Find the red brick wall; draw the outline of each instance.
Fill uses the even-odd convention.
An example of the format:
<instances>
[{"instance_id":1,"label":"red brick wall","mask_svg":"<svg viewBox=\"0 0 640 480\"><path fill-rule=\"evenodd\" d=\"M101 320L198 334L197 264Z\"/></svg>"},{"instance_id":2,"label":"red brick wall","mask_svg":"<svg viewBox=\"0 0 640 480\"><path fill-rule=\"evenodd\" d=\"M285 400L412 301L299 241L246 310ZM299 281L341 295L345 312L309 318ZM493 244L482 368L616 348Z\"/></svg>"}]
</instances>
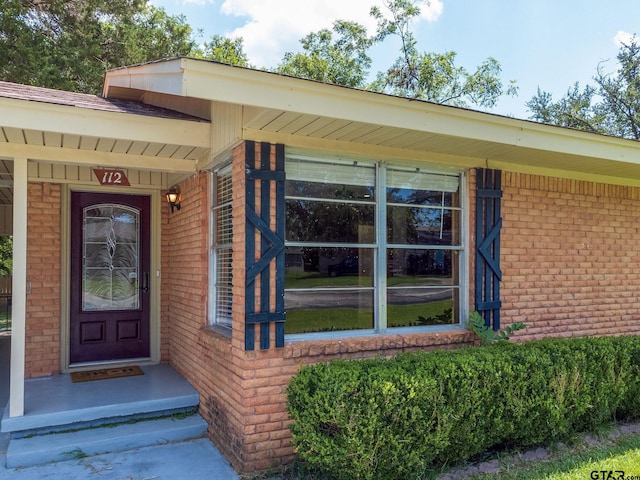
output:
<instances>
[{"instance_id":1,"label":"red brick wall","mask_svg":"<svg viewBox=\"0 0 640 480\"><path fill-rule=\"evenodd\" d=\"M26 332L25 353L26 357L25 370L26 377L44 376L60 372L60 354L61 240L60 220L61 212L61 186L57 184L31 182L28 187L27 266L27 280L31 286L31 290L26 299Z\"/></svg>"},{"instance_id":2,"label":"red brick wall","mask_svg":"<svg viewBox=\"0 0 640 480\"><path fill-rule=\"evenodd\" d=\"M255 472L289 462L293 458L285 391L288 382L301 365L340 358L368 358L417 349L452 348L473 342L473 337L468 331L412 335L392 335L322 341L290 343L279 349L274 348L275 328L271 327L271 349L259 350L260 331L256 327L256 351L244 351L245 260L244 256L245 220L245 144L233 151L233 208L234 248L233 332L231 339L208 328L206 319L208 252L208 176L200 173L180 186L183 196L182 210L173 214L163 213L163 322L168 324L168 357L171 364L197 388L201 395L200 411L210 424L210 438L235 467L242 472ZM260 159L260 144L256 148L256 162Z\"/></svg>"},{"instance_id":3,"label":"red brick wall","mask_svg":"<svg viewBox=\"0 0 640 480\"><path fill-rule=\"evenodd\" d=\"M170 214L167 206L163 206L162 239L162 285L161 294L162 342L163 361L167 361L200 392L200 412L210 425L210 437L229 458L243 457L244 453L242 441L244 434L242 423L242 410L243 392L238 386L244 373L240 371L234 358L231 338L209 329L207 317L208 297L209 241L209 174L202 172L179 184L182 195L181 210ZM234 274L240 275L239 270L244 265L239 258L240 267L234 264Z\"/></svg>"},{"instance_id":4,"label":"red brick wall","mask_svg":"<svg viewBox=\"0 0 640 480\"><path fill-rule=\"evenodd\" d=\"M528 326L516 336L521 340L548 336L561 337L595 335L640 334L640 188L616 186L596 183L503 172L503 226L501 238L502 294L502 318L505 324L517 321L525 322Z\"/></svg>"}]
</instances>

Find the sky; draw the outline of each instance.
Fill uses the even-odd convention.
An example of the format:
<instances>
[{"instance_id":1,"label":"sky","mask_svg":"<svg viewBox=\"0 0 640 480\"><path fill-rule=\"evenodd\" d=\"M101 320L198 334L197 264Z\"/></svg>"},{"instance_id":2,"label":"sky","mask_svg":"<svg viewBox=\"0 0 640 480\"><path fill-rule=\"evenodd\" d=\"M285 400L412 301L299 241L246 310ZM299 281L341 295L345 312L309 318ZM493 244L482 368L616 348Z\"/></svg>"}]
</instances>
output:
<instances>
[{"instance_id":1,"label":"sky","mask_svg":"<svg viewBox=\"0 0 640 480\"><path fill-rule=\"evenodd\" d=\"M423 0L421 16L411 27L418 42L418 50L424 52L456 52L456 64L472 72L488 57L494 57L502 66L501 77L504 83L515 80L518 87L518 97L503 98L491 112L527 120L531 114L525 105L539 89L551 93L555 100L560 99L576 81L582 86L593 83L592 79L600 62L607 72L615 72L617 53L621 43L636 33L640 19L640 0L429 0L428 5ZM155 6L164 8L170 15L183 15L194 30L203 32L197 39L204 42L214 35L244 38L244 50L255 67L276 67L286 52L301 51L299 40L309 33L331 27L336 19L354 20L366 26L373 32L375 23L368 13L373 4L381 5L381 0L150 0ZM373 62L372 76L391 65L399 53L399 43L386 41L370 51Z\"/></svg>"}]
</instances>

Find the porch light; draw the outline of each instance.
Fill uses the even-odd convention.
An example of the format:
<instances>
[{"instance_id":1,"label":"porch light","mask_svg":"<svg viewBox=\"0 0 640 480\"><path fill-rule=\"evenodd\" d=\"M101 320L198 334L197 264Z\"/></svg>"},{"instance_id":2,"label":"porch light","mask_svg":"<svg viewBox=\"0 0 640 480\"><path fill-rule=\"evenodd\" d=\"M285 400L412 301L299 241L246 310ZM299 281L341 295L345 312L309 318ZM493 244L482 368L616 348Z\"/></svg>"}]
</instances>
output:
<instances>
[{"instance_id":1,"label":"porch light","mask_svg":"<svg viewBox=\"0 0 640 480\"><path fill-rule=\"evenodd\" d=\"M179 191L176 187L172 187L166 194L166 198L169 204L172 213L174 212L174 208L180 211L181 207L180 200L181 202L181 196Z\"/></svg>"}]
</instances>

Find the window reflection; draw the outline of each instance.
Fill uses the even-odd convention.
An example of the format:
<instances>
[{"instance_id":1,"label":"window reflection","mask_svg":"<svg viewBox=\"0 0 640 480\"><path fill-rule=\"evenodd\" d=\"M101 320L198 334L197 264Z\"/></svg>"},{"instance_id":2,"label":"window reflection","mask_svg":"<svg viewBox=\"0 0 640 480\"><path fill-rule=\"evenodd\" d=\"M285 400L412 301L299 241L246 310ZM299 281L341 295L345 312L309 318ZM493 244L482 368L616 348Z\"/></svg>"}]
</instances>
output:
<instances>
[{"instance_id":1,"label":"window reflection","mask_svg":"<svg viewBox=\"0 0 640 480\"><path fill-rule=\"evenodd\" d=\"M328 288L343 287L371 287L373 283L373 250L365 248L325 248L303 247L287 247L285 251L285 288L311 288L324 287Z\"/></svg>"},{"instance_id":2,"label":"window reflection","mask_svg":"<svg viewBox=\"0 0 640 480\"><path fill-rule=\"evenodd\" d=\"M439 325L457 323L457 308L459 295L458 282L458 267L459 255L457 251L442 250L388 249L387 283L388 327Z\"/></svg>"},{"instance_id":3,"label":"window reflection","mask_svg":"<svg viewBox=\"0 0 640 480\"><path fill-rule=\"evenodd\" d=\"M348 330L373 329L373 290L342 290L338 289L329 291L325 290L287 291L285 298L285 306L287 313L287 319L285 323L285 333L289 334L313 332Z\"/></svg>"},{"instance_id":4,"label":"window reflection","mask_svg":"<svg viewBox=\"0 0 640 480\"><path fill-rule=\"evenodd\" d=\"M287 318L285 325L285 333L301 333L315 331L373 329L373 250L364 248L339 248L287 247L285 253L285 286L286 290L285 303Z\"/></svg>"},{"instance_id":5,"label":"window reflection","mask_svg":"<svg viewBox=\"0 0 640 480\"><path fill-rule=\"evenodd\" d=\"M406 188L387 188L387 203L397 203L427 206L433 206L452 207L458 205L454 205L454 192L427 191L423 190L417 190Z\"/></svg>"},{"instance_id":6,"label":"window reflection","mask_svg":"<svg viewBox=\"0 0 640 480\"><path fill-rule=\"evenodd\" d=\"M352 204L333 202L327 202L308 200L296 200L288 199L286 203L287 211L287 241L331 242L348 243L374 243L374 227L375 205Z\"/></svg>"},{"instance_id":7,"label":"window reflection","mask_svg":"<svg viewBox=\"0 0 640 480\"><path fill-rule=\"evenodd\" d=\"M459 224L459 211L429 208L389 206L387 219L388 231L388 242L396 244L425 245L459 245L459 228L455 227Z\"/></svg>"},{"instance_id":8,"label":"window reflection","mask_svg":"<svg viewBox=\"0 0 640 480\"><path fill-rule=\"evenodd\" d=\"M349 200L372 201L375 199L375 190L374 186L352 185L335 183L329 184L306 181L301 181L289 180L286 186L286 196L293 197L316 198L328 199Z\"/></svg>"},{"instance_id":9,"label":"window reflection","mask_svg":"<svg viewBox=\"0 0 640 480\"><path fill-rule=\"evenodd\" d=\"M425 171L405 166L392 166L354 161L303 158L293 156L286 159L286 197L285 304L287 315L285 333L313 332L454 324L459 322L459 313L461 225L460 175ZM380 277L385 271L385 265L375 265L377 251L386 252L386 290ZM386 310L375 313L375 292L386 299ZM385 184L375 191L377 171L382 171ZM378 198L381 194L386 196L386 205ZM379 218L383 225L375 225ZM381 320L377 326L374 319Z\"/></svg>"},{"instance_id":10,"label":"window reflection","mask_svg":"<svg viewBox=\"0 0 640 480\"><path fill-rule=\"evenodd\" d=\"M416 289L398 288L389 288L387 292L388 312L388 327L400 327L446 325L457 323L454 306L457 302L458 294L458 289L450 288L420 288Z\"/></svg>"}]
</instances>

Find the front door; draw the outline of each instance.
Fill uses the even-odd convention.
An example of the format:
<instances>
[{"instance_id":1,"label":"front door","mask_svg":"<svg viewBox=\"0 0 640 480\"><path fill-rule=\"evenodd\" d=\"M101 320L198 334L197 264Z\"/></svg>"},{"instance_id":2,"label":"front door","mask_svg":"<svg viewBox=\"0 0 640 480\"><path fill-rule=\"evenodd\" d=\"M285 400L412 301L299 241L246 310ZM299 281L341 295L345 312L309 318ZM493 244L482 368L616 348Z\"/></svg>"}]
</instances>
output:
<instances>
[{"instance_id":1,"label":"front door","mask_svg":"<svg viewBox=\"0 0 640 480\"><path fill-rule=\"evenodd\" d=\"M103 193L71 192L71 203L70 363L93 362L145 358L150 357L150 274L150 196Z\"/></svg>"}]
</instances>

